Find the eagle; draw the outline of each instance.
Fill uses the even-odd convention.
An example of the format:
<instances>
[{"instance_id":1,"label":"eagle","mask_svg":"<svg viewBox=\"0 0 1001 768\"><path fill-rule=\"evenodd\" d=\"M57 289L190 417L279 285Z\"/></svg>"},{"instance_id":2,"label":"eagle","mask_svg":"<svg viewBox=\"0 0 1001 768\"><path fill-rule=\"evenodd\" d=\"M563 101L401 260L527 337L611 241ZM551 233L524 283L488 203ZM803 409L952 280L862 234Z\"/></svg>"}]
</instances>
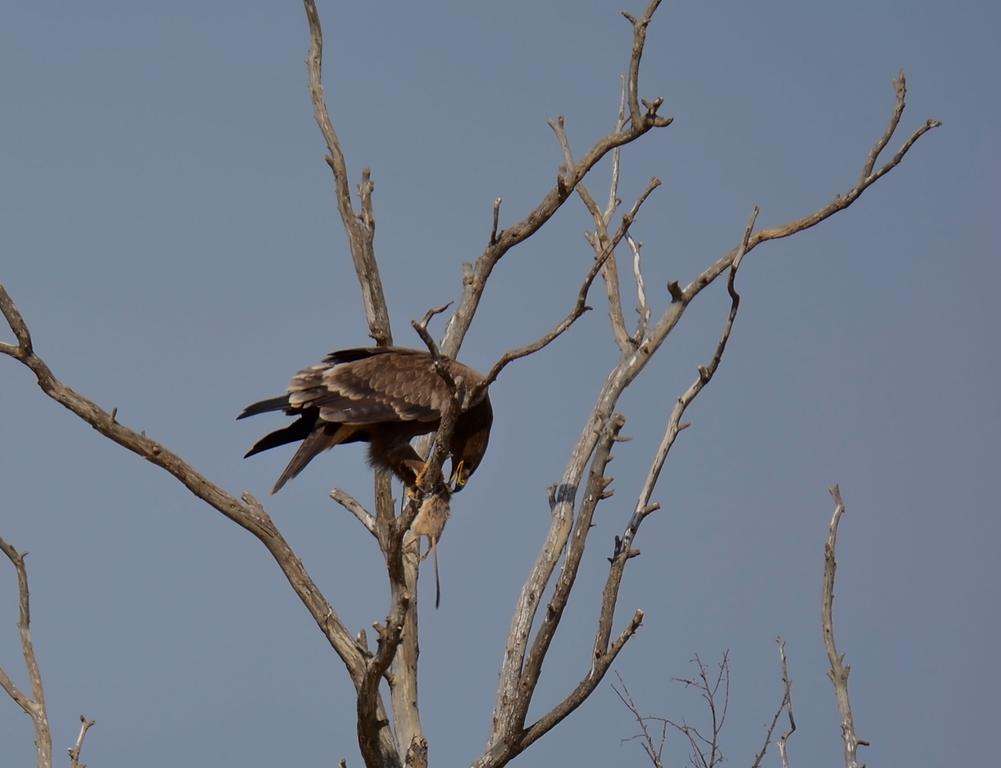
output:
<instances>
[{"instance_id":1,"label":"eagle","mask_svg":"<svg viewBox=\"0 0 1001 768\"><path fill-rule=\"evenodd\" d=\"M302 442L270 492L276 493L322 451L343 443L367 442L369 463L374 467L390 469L408 487L413 487L426 464L410 443L413 437L437 431L443 411L452 396L449 385L436 370L434 358L428 352L398 347L344 349L327 355L322 363L304 368L293 377L284 395L256 402L246 407L237 419L277 410L297 418L294 422L263 437L245 454L245 458L272 448L297 441ZM484 388L458 416L449 447L451 463L450 492L461 490L478 467L486 451L493 415L488 393ZM473 392L485 377L455 360L442 359L453 380L462 379L467 392Z\"/></svg>"}]
</instances>

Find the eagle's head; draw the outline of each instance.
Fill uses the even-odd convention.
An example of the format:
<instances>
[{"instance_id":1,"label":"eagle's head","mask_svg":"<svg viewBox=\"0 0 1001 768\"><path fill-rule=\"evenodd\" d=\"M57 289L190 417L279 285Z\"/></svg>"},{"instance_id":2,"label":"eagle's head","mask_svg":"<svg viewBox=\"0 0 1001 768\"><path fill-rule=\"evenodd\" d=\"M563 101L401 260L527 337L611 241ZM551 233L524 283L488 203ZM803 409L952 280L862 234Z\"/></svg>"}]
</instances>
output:
<instances>
[{"instance_id":1,"label":"eagle's head","mask_svg":"<svg viewBox=\"0 0 1001 768\"><path fill-rule=\"evenodd\" d=\"M486 451L492 422L492 407L488 395L484 394L483 399L464 413L458 422L451 443L451 461L452 471L449 483L453 493L462 490L479 465Z\"/></svg>"}]
</instances>

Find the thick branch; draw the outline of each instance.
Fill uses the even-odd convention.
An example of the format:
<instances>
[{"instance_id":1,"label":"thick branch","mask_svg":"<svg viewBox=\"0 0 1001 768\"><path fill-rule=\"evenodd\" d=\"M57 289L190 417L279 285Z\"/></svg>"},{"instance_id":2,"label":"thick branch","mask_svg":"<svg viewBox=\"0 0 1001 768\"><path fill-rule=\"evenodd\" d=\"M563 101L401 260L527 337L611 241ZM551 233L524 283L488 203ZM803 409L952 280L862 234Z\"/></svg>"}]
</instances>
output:
<instances>
[{"instance_id":1,"label":"thick branch","mask_svg":"<svg viewBox=\"0 0 1001 768\"><path fill-rule=\"evenodd\" d=\"M841 720L845 768L858 768L857 753L858 745L867 743L859 740L856 734L848 688L849 666L844 663L844 656L838 653L835 642L833 624L833 608L836 565L835 553L838 527L845 508L838 484L829 489L835 503L835 509L829 527L828 536L825 545L825 562L822 601L822 625L825 647L830 665L828 676L834 686L838 708Z\"/></svg>"},{"instance_id":2,"label":"thick branch","mask_svg":"<svg viewBox=\"0 0 1001 768\"><path fill-rule=\"evenodd\" d=\"M514 712L515 720L508 725L518 728L522 726L536 688L544 661L568 601L582 560L595 511L599 502L611 495L609 488L612 480L604 476L607 466L612 459L611 450L625 422L621 414L616 414L602 436L591 464L587 488L568 548L567 556L541 623L537 630L525 663L519 686L519 704ZM601 658L607 651L607 645L602 645L600 639L604 623L611 626L612 613L604 611L604 605L599 618L598 638L594 648L594 658Z\"/></svg>"},{"instance_id":3,"label":"thick branch","mask_svg":"<svg viewBox=\"0 0 1001 768\"><path fill-rule=\"evenodd\" d=\"M507 763L552 729L579 707L595 690L622 649L640 627L644 618L644 611L636 610L629 623L620 633L604 655L593 660L590 670L570 694L541 718L517 734L507 734L506 738L490 747L486 753L473 763L473 768L499 768Z\"/></svg>"},{"instance_id":4,"label":"thick branch","mask_svg":"<svg viewBox=\"0 0 1001 768\"><path fill-rule=\"evenodd\" d=\"M398 755L402 755L406 766L417 765L426 758L427 743L422 730L418 703L417 660L419 653L416 589L419 571L418 541L414 531L416 518L426 497L445 493L441 470L466 390L463 380L452 381L445 366L439 365L439 373L446 377L453 389L453 395L443 412L441 422L433 440L424 470L417 486L409 489L408 499L401 515L393 520L385 536L379 537L389 576L391 597L390 612L384 627L379 627L379 647L366 672L365 684L359 694L358 708L360 729L363 721L373 725L380 677L388 677L392 697ZM415 328L426 331L427 321L444 308L437 308L428 312L422 323L414 323Z\"/></svg>"},{"instance_id":5,"label":"thick branch","mask_svg":"<svg viewBox=\"0 0 1001 768\"><path fill-rule=\"evenodd\" d=\"M36 758L38 768L52 768L52 748L51 733L46 709L44 689L30 631L30 598L27 574L24 561L27 553L20 553L4 539L0 537L0 549L13 565L17 575L19 613L18 624L22 653L32 690L32 698L28 698L24 693L20 691L6 672L0 669L0 685L32 720L35 732ZM27 328L22 326L22 332L16 331L18 339L27 338Z\"/></svg>"}]
</instances>

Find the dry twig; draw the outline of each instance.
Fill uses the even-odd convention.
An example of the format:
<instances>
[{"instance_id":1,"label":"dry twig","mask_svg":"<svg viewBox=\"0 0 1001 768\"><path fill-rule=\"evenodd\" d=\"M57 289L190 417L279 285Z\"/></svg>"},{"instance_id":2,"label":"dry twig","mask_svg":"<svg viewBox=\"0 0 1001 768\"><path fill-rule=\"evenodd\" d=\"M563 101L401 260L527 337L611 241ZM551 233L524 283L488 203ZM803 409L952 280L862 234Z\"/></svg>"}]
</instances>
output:
<instances>
[{"instance_id":1,"label":"dry twig","mask_svg":"<svg viewBox=\"0 0 1001 768\"><path fill-rule=\"evenodd\" d=\"M764 741L752 764L751 768L759 768L765 756L773 734L779 720L783 712L787 712L790 725L789 729L780 736L777 742L783 768L788 768L786 749L786 743L796 727L792 709L791 680L788 673L788 667L785 652L785 642L780 636L777 641L782 673L783 687L783 694L780 704L767 727Z\"/></svg>"},{"instance_id":2,"label":"dry twig","mask_svg":"<svg viewBox=\"0 0 1001 768\"><path fill-rule=\"evenodd\" d=\"M640 733L622 741L628 741L639 740L652 765L656 768L663 768L662 753L666 742L668 723L662 718L643 716L635 703L625 683L620 674L616 673L619 684L618 688L612 683L613 690L635 719L640 729ZM659 736L655 742L648 726L648 722L657 722L661 728Z\"/></svg>"},{"instance_id":3,"label":"dry twig","mask_svg":"<svg viewBox=\"0 0 1001 768\"><path fill-rule=\"evenodd\" d=\"M710 716L710 729L705 736L697 727L667 720L667 724L676 729L688 739L691 750L689 760L693 768L713 768L724 760L720 747L720 738L728 710L730 677L729 671L728 652L724 652L723 656L717 667L717 673L713 679L707 667L697 654L693 660L697 667L698 677L689 679L674 678L686 686L696 688L705 702Z\"/></svg>"},{"instance_id":4,"label":"dry twig","mask_svg":"<svg viewBox=\"0 0 1001 768\"><path fill-rule=\"evenodd\" d=\"M789 725L779 738L777 743L782 768L789 768L787 749L789 739L797 729L793 707L791 684L784 647L784 642L779 639L779 651L781 660L785 693L786 707Z\"/></svg>"}]
</instances>

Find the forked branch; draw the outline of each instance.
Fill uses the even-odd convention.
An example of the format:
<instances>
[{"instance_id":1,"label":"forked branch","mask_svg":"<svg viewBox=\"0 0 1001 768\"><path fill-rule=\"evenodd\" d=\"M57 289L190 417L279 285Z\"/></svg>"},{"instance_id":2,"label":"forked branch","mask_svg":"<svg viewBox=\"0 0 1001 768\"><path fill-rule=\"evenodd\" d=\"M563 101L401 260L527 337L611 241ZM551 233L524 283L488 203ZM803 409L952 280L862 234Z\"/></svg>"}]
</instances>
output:
<instances>
[{"instance_id":1,"label":"forked branch","mask_svg":"<svg viewBox=\"0 0 1001 768\"><path fill-rule=\"evenodd\" d=\"M886 129L867 154L860 177L856 184L844 194L836 195L830 203L806 215L780 226L757 231L749 239L744 252L749 252L762 243L791 236L810 228L852 205L871 185L898 166L915 143L928 132L942 125L938 120L928 119L911 134L893 156L877 170L873 170L879 157L897 130L906 105L906 80L903 70L894 82L896 97L893 109ZM684 289L683 298L689 300L715 279L732 264L739 247L732 250L711 265Z\"/></svg>"},{"instance_id":2,"label":"forked branch","mask_svg":"<svg viewBox=\"0 0 1001 768\"><path fill-rule=\"evenodd\" d=\"M352 258L361 289L365 314L371 336L379 347L392 344L391 326L380 275L374 252L375 223L372 202L373 185L369 169L364 169L359 189L360 211L356 213L352 202L346 161L326 105L322 77L323 35L319 16L314 0L304 0L310 35L310 46L307 58L310 92L315 119L327 146L328 154L325 158L333 173L335 182L335 194L340 215L348 240Z\"/></svg>"},{"instance_id":3,"label":"forked branch","mask_svg":"<svg viewBox=\"0 0 1001 768\"><path fill-rule=\"evenodd\" d=\"M483 382L470 394L470 399L474 400L479 396L479 392L489 386L509 363L539 351L547 346L565 332L584 314L592 308L587 303L588 296L594 280L615 257L615 248L628 234L629 228L643 204L654 190L661 184L660 179L652 178L630 209L622 218L616 231L612 236L607 238L604 249L596 253L595 259L588 271L578 291L575 303L566 316L544 335L535 341L507 352L498 359L485 377Z\"/></svg>"},{"instance_id":4,"label":"forked branch","mask_svg":"<svg viewBox=\"0 0 1001 768\"><path fill-rule=\"evenodd\" d=\"M81 724L76 741L73 747L67 749L70 760L70 768L88 768L85 764L81 762L82 752L85 738L90 728L95 725L95 721L87 718L81 714L80 719Z\"/></svg>"},{"instance_id":5,"label":"forked branch","mask_svg":"<svg viewBox=\"0 0 1001 768\"><path fill-rule=\"evenodd\" d=\"M628 689L620 674L616 673L618 685L612 684L613 690L623 704L630 712L640 729L639 733L622 741L639 741L653 768L663 768L664 765L662 755L667 738L668 723L662 718L651 717L643 715ZM655 740L647 723L654 722L658 725L659 733Z\"/></svg>"},{"instance_id":6,"label":"forked branch","mask_svg":"<svg viewBox=\"0 0 1001 768\"><path fill-rule=\"evenodd\" d=\"M792 705L792 697L791 680L789 675L784 640L780 637L776 640L780 658L783 686L783 695L776 711L767 727L764 741L750 768L760 768L769 746L774 732L782 713L786 712L788 716L789 728L779 736L777 742L782 768L788 768L787 755L787 741L796 728Z\"/></svg>"},{"instance_id":7,"label":"forked branch","mask_svg":"<svg viewBox=\"0 0 1001 768\"><path fill-rule=\"evenodd\" d=\"M0 666L0 685L17 705L31 718L35 732L36 762L38 768L52 768L52 742L40 669L35 652L30 627L30 596L25 561L26 553L21 553L0 537L0 549L15 568L18 588L18 627L22 653L31 688L30 697L19 689L4 669ZM16 334L19 340L27 338L27 328L23 327Z\"/></svg>"},{"instance_id":8,"label":"forked branch","mask_svg":"<svg viewBox=\"0 0 1001 768\"><path fill-rule=\"evenodd\" d=\"M647 111L640 119L632 120L628 126L601 138L576 162L561 169L554 185L532 211L519 222L497 232L493 227L489 244L464 279L463 298L449 321L441 347L446 356L455 358L472 321L492 270L506 253L539 230L574 192L578 184L597 163L611 151L634 141L652 129L671 125L672 118L662 117L657 113L664 100L658 98L648 103ZM639 63L645 46L647 29L661 0L652 0L640 20L630 18L633 28L633 41L630 63L629 98L639 103L638 86Z\"/></svg>"}]
</instances>

